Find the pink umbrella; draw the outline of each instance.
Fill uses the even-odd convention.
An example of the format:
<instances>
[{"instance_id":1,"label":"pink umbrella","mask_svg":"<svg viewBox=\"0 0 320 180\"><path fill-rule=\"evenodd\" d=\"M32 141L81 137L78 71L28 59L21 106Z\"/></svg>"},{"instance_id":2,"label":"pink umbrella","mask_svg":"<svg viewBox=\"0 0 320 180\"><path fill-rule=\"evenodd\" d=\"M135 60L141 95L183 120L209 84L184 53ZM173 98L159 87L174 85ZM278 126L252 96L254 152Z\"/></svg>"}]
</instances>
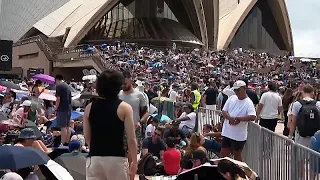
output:
<instances>
[{"instance_id":1,"label":"pink umbrella","mask_svg":"<svg viewBox=\"0 0 320 180\"><path fill-rule=\"evenodd\" d=\"M38 75L34 75L33 78L36 79L40 80L40 81L48 83L52 85L56 84L55 83L55 78L49 75L43 74L36 74Z\"/></svg>"}]
</instances>

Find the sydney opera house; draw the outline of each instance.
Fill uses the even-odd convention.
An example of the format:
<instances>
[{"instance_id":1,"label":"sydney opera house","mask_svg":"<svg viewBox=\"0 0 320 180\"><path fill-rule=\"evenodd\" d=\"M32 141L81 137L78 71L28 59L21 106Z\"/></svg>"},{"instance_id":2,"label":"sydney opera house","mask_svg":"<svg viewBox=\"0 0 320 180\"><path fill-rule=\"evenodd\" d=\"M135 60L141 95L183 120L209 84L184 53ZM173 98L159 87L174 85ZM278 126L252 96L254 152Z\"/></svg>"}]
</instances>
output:
<instances>
[{"instance_id":1,"label":"sydney opera house","mask_svg":"<svg viewBox=\"0 0 320 180\"><path fill-rule=\"evenodd\" d=\"M8 74L16 74L22 77L27 76L32 71L40 70L51 74L67 72L75 76L82 73L84 69L93 69L99 72L104 69L98 57L83 50L85 45L98 45L120 41L133 42L142 46L157 46L161 47L172 46L173 42L178 46L189 47L197 47L215 49L224 49L241 47L271 52L286 51L293 52L292 34L285 0L158 0L70 0L31 25L18 39L14 39L13 58L13 70ZM10 31L8 31L6 37L10 37Z\"/></svg>"}]
</instances>

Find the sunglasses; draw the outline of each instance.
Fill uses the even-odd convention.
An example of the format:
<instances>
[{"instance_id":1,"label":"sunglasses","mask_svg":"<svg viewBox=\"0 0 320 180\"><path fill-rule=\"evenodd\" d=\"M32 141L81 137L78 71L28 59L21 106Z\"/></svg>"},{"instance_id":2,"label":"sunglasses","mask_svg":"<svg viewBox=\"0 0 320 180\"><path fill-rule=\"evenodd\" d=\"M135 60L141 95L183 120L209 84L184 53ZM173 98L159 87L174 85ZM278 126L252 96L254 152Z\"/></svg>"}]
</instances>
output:
<instances>
[{"instance_id":1,"label":"sunglasses","mask_svg":"<svg viewBox=\"0 0 320 180\"><path fill-rule=\"evenodd\" d=\"M162 135L158 133L154 133L154 135L159 136L160 136Z\"/></svg>"}]
</instances>

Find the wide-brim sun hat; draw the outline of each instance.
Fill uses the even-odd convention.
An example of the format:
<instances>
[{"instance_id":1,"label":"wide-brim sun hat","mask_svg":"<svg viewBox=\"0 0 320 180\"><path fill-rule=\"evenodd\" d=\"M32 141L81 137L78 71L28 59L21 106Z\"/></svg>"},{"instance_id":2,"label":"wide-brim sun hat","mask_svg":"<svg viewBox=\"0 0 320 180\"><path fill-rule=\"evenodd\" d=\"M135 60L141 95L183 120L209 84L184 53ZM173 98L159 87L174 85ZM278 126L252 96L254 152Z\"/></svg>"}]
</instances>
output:
<instances>
[{"instance_id":1,"label":"wide-brim sun hat","mask_svg":"<svg viewBox=\"0 0 320 180\"><path fill-rule=\"evenodd\" d=\"M18 139L36 139L37 137L33 129L31 128L26 128L22 130L21 129L20 135L19 133Z\"/></svg>"}]
</instances>

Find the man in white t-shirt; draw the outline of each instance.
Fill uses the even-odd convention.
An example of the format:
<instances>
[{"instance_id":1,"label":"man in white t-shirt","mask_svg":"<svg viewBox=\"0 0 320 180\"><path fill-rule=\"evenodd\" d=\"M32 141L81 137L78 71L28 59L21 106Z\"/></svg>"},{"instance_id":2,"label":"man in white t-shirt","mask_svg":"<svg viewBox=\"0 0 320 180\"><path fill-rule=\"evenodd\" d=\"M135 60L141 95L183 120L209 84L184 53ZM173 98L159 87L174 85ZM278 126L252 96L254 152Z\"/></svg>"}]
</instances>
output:
<instances>
[{"instance_id":1,"label":"man in white t-shirt","mask_svg":"<svg viewBox=\"0 0 320 180\"><path fill-rule=\"evenodd\" d=\"M191 103L187 103L183 106L184 110L184 111L178 119L176 119L176 121L180 121L179 129L182 130L185 135L188 136L192 133L195 127L196 119L196 112L195 114L194 109Z\"/></svg>"},{"instance_id":2,"label":"man in white t-shirt","mask_svg":"<svg viewBox=\"0 0 320 180\"><path fill-rule=\"evenodd\" d=\"M169 92L169 99L173 102L177 102L177 100L178 96L179 96L177 92L178 90L179 85L178 84L174 84L173 83L172 88Z\"/></svg>"},{"instance_id":3,"label":"man in white t-shirt","mask_svg":"<svg viewBox=\"0 0 320 180\"><path fill-rule=\"evenodd\" d=\"M282 100L280 96L276 91L277 87L276 83L272 82L268 82L268 87L269 91L262 94L257 110L257 115L258 119L260 116L260 121L259 125L268 129L274 132L277 125L278 119L279 114L282 114Z\"/></svg>"},{"instance_id":4,"label":"man in white t-shirt","mask_svg":"<svg viewBox=\"0 0 320 180\"><path fill-rule=\"evenodd\" d=\"M150 137L152 136L157 126L159 121L154 117L152 117L152 119L150 123L146 128L145 133L145 138Z\"/></svg>"},{"instance_id":5,"label":"man in white t-shirt","mask_svg":"<svg viewBox=\"0 0 320 180\"><path fill-rule=\"evenodd\" d=\"M241 151L242 151L244 146L247 139L247 132L248 122L256 120L256 113L255 108L253 103L246 93L246 83L240 80L233 83L233 89L236 95L230 96L226 102L223 108L223 115L225 119L222 130L222 141L221 156L226 157L230 155L231 152L234 156L234 159L242 161Z\"/></svg>"}]
</instances>

